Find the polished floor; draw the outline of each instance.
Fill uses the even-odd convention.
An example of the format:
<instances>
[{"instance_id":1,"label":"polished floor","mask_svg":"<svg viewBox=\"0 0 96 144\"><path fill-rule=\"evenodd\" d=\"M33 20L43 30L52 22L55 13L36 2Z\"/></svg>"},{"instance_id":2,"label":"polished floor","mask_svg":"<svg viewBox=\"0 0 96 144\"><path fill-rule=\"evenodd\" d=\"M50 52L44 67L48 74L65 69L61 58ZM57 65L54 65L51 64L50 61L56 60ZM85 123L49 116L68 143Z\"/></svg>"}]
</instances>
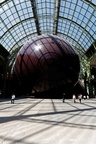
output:
<instances>
[{"instance_id":1,"label":"polished floor","mask_svg":"<svg viewBox=\"0 0 96 144\"><path fill-rule=\"evenodd\" d=\"M65 104L64 102L63 104L61 99L45 99L24 98L20 99L16 99L14 104L11 104L10 100L0 100L0 144L96 144L96 99L82 100L82 101L81 105L78 100L74 104L72 100L73 99L65 100Z\"/></svg>"}]
</instances>

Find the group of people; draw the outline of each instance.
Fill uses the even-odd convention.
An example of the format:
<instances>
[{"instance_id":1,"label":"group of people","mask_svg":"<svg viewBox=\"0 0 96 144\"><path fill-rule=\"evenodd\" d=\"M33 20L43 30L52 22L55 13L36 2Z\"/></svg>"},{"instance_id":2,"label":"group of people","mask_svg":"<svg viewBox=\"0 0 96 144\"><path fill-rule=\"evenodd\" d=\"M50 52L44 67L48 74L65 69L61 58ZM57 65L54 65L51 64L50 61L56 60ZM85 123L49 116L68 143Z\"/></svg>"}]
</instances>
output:
<instances>
[{"instance_id":1,"label":"group of people","mask_svg":"<svg viewBox=\"0 0 96 144\"><path fill-rule=\"evenodd\" d=\"M84 96L86 95L82 96L82 94L78 94L78 97L80 104L83 97L84 100L86 99L90 99L89 98L88 94L87 96ZM76 101L76 97L77 96L73 95L73 100L74 104Z\"/></svg>"},{"instance_id":2,"label":"group of people","mask_svg":"<svg viewBox=\"0 0 96 144\"><path fill-rule=\"evenodd\" d=\"M87 96L82 96L82 94L78 94L78 97L80 104L83 97L85 101L86 97L88 100L89 98L88 94ZM74 103L76 103L76 95L74 93L72 98ZM62 96L63 102L64 104L65 100L65 93L63 93L63 98Z\"/></svg>"},{"instance_id":3,"label":"group of people","mask_svg":"<svg viewBox=\"0 0 96 144\"><path fill-rule=\"evenodd\" d=\"M81 103L82 95L80 94L79 93L78 98L80 103ZM75 104L76 100L76 95L73 95L73 101Z\"/></svg>"}]
</instances>

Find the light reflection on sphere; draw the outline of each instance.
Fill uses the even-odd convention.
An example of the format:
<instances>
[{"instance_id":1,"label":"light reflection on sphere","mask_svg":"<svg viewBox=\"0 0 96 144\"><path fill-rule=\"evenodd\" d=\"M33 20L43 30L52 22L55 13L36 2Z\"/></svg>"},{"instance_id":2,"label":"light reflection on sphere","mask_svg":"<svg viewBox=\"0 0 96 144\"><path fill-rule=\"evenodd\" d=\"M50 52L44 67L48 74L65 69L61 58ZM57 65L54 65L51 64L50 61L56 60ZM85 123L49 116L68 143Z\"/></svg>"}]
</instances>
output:
<instances>
[{"instance_id":1,"label":"light reflection on sphere","mask_svg":"<svg viewBox=\"0 0 96 144\"><path fill-rule=\"evenodd\" d=\"M78 55L71 45L63 39L57 36L53 35L49 35L45 34L47 35L41 35L31 39L20 49L16 58L15 63L13 69L13 74L15 78L15 81L17 78L17 82L19 79L19 83L20 87L27 91L34 90L32 91L39 92L44 91L52 89L58 89L63 88L65 91L73 86L74 86L78 79L80 68L80 63Z\"/></svg>"}]
</instances>

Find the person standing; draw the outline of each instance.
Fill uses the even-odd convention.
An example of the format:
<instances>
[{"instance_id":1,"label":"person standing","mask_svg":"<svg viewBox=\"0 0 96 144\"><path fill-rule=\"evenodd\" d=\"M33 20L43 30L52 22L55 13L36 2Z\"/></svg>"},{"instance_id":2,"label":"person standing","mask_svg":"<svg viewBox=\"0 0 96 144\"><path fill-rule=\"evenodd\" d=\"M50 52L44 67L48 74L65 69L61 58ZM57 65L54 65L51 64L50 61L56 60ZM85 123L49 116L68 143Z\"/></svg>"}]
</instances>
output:
<instances>
[{"instance_id":1,"label":"person standing","mask_svg":"<svg viewBox=\"0 0 96 144\"><path fill-rule=\"evenodd\" d=\"M65 101L65 93L63 93L63 104Z\"/></svg>"},{"instance_id":2,"label":"person standing","mask_svg":"<svg viewBox=\"0 0 96 144\"><path fill-rule=\"evenodd\" d=\"M78 98L80 103L81 103L82 95L80 94L79 93Z\"/></svg>"},{"instance_id":3,"label":"person standing","mask_svg":"<svg viewBox=\"0 0 96 144\"><path fill-rule=\"evenodd\" d=\"M14 92L11 97L11 104L14 104L15 96Z\"/></svg>"},{"instance_id":4,"label":"person standing","mask_svg":"<svg viewBox=\"0 0 96 144\"><path fill-rule=\"evenodd\" d=\"M76 97L74 93L73 98L73 102L76 103Z\"/></svg>"}]
</instances>

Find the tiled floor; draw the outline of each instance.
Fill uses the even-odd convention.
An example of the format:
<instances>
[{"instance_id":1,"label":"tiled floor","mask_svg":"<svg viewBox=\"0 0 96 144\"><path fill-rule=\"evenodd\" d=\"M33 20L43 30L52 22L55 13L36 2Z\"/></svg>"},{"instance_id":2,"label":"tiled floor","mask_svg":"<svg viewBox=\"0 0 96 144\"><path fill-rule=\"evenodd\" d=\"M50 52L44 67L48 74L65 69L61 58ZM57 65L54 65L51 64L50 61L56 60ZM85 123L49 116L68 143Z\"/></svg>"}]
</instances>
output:
<instances>
[{"instance_id":1,"label":"tiled floor","mask_svg":"<svg viewBox=\"0 0 96 144\"><path fill-rule=\"evenodd\" d=\"M15 104L11 104L10 100L1 100L0 103L0 144L96 144L96 99L82 100L82 101L81 105L78 100L75 104L71 99L67 100L66 99L64 104L61 99L42 99L27 98L23 99L19 99L15 100Z\"/></svg>"}]
</instances>

